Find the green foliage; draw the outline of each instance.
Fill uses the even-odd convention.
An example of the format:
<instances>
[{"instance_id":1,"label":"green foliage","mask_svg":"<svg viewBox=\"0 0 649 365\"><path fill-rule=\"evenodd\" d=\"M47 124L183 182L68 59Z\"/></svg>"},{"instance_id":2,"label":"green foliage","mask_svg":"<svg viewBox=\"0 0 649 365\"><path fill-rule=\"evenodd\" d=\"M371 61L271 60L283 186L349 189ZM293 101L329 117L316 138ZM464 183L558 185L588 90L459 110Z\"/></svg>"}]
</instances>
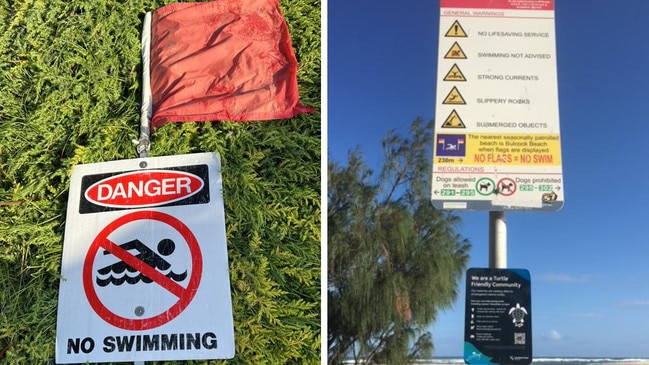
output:
<instances>
[{"instance_id":1,"label":"green foliage","mask_svg":"<svg viewBox=\"0 0 649 365\"><path fill-rule=\"evenodd\" d=\"M350 153L345 167L333 162L328 167L328 315L329 364L338 364L349 357L361 363L391 364L407 364L414 358L429 356L432 351L432 335L425 330L434 321L439 310L448 308L456 298L459 281L468 261L469 243L455 231L460 219L451 213L435 210L430 200L430 154L432 123L424 124L419 118L412 123L410 138L403 138L390 131L383 142L384 162L378 177L364 164L360 150Z\"/></svg>"},{"instance_id":2,"label":"green foliage","mask_svg":"<svg viewBox=\"0 0 649 365\"><path fill-rule=\"evenodd\" d=\"M64 227L71 168L78 164L138 157L132 141L139 137L140 80L141 76L140 33L144 13L171 1L64 0L0 0L0 63L0 364L53 364L57 300ZM316 112L289 120L245 123L169 123L153 133L151 156L217 151L221 156L235 331L236 355L231 364L263 364L320 363L320 2L316 0L282 0L281 4L300 65L298 80L303 104L316 107ZM188 361L192 364L219 363L223 361Z\"/></svg>"}]
</instances>

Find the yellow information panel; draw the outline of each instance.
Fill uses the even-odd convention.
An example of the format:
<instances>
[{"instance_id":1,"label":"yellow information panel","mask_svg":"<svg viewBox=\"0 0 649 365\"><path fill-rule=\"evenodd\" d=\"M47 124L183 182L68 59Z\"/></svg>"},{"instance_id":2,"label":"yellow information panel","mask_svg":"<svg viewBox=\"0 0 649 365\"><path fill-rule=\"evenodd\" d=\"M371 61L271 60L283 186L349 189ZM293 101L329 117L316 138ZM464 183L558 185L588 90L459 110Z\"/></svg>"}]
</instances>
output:
<instances>
[{"instance_id":1,"label":"yellow information panel","mask_svg":"<svg viewBox=\"0 0 649 365\"><path fill-rule=\"evenodd\" d=\"M459 165L518 166L561 166L560 136L556 134L541 134L537 135L521 134L468 133L462 134L440 134L436 134L435 164Z\"/></svg>"}]
</instances>

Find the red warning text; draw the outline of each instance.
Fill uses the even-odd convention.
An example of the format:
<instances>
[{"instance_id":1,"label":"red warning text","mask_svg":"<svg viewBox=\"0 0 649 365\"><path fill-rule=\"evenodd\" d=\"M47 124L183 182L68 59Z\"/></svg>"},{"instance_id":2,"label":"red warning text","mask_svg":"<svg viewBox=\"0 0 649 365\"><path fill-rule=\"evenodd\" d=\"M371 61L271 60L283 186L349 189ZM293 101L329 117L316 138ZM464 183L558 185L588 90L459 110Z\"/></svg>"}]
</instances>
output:
<instances>
[{"instance_id":1,"label":"red warning text","mask_svg":"<svg viewBox=\"0 0 649 365\"><path fill-rule=\"evenodd\" d=\"M167 170L153 170L155 171L131 172L109 177L95 183L86 190L85 196L88 201L101 206L122 208L149 207L173 202L187 198L199 192L204 186L203 180L195 175L186 172Z\"/></svg>"}]
</instances>

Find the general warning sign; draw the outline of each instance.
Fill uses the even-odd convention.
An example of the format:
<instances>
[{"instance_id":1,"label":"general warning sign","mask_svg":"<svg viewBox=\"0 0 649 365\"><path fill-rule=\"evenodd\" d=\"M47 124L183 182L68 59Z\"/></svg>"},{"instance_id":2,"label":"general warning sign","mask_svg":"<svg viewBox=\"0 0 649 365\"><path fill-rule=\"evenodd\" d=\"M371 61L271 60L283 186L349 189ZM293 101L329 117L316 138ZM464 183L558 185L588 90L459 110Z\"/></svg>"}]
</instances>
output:
<instances>
[{"instance_id":1,"label":"general warning sign","mask_svg":"<svg viewBox=\"0 0 649 365\"><path fill-rule=\"evenodd\" d=\"M212 359L231 358L234 354L234 339L219 159L216 154L198 154L137 159L76 166L72 174L63 254L57 325L56 363L62 363Z\"/></svg>"},{"instance_id":2,"label":"general warning sign","mask_svg":"<svg viewBox=\"0 0 649 365\"><path fill-rule=\"evenodd\" d=\"M436 107L431 196L434 206L439 209L490 210L488 211L521 210L557 211L563 206L564 198L557 84L554 15L554 0L497 0L488 2L477 0L441 0L440 6L439 50Z\"/></svg>"}]
</instances>

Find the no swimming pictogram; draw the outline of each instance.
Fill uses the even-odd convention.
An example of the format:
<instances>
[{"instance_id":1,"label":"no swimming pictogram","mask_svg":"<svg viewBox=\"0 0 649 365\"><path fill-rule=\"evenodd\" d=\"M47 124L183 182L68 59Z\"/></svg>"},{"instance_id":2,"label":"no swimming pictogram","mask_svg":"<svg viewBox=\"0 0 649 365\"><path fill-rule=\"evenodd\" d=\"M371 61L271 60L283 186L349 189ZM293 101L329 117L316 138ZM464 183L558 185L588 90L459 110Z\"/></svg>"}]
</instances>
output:
<instances>
[{"instance_id":1,"label":"no swimming pictogram","mask_svg":"<svg viewBox=\"0 0 649 365\"><path fill-rule=\"evenodd\" d=\"M202 266L202 258L199 245L193 233L182 221L168 214L157 211L137 211L118 218L110 223L96 236L86 255L83 268L83 285L86 296L92 308L98 316L111 325L128 330L144 330L161 326L178 316L190 303L196 293L201 280ZM188 263L190 267L176 267ZM151 297L160 298L152 303ZM176 256L182 257L173 263ZM152 224L157 227L153 229L149 228ZM153 239L154 234L160 236Z\"/></svg>"},{"instance_id":2,"label":"no swimming pictogram","mask_svg":"<svg viewBox=\"0 0 649 365\"><path fill-rule=\"evenodd\" d=\"M135 239L118 246L126 251L135 250L140 253L134 256L147 265L160 271L170 271L165 276L176 282L180 282L184 281L187 275L187 270L181 273L175 273L171 268L171 264L162 257L170 255L175 251L175 243L172 239L165 238L160 241L157 246L158 253L151 249L139 240ZM154 281L140 272L135 268L122 260L111 264L97 270L96 284L102 287L110 285L136 284L141 281L145 283L151 283ZM104 249L103 255L111 255L110 251ZM135 276L131 276L125 273L125 271L135 274ZM123 274L120 276L114 276L114 274L118 275Z\"/></svg>"}]
</instances>

